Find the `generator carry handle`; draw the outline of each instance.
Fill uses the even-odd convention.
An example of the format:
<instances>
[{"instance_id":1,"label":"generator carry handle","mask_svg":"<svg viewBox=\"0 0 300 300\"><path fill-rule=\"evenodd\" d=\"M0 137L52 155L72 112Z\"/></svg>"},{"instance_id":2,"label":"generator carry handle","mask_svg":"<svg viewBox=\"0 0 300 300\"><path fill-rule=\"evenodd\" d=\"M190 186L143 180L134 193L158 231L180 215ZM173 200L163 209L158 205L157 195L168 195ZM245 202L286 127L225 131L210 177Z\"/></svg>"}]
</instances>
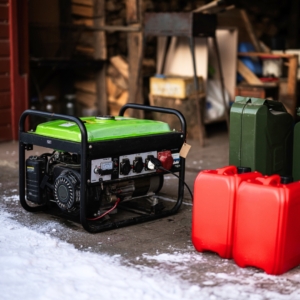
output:
<instances>
[{"instance_id":1,"label":"generator carry handle","mask_svg":"<svg viewBox=\"0 0 300 300\"><path fill-rule=\"evenodd\" d=\"M129 108L135 109L148 111L157 112L168 114L172 114L177 116L181 124L181 128L182 132L184 135L184 141L186 137L186 121L183 115L180 111L174 109L158 107L154 106L150 106L142 105L131 103L127 103L120 109L119 116L123 116L126 110Z\"/></svg>"},{"instance_id":2,"label":"generator carry handle","mask_svg":"<svg viewBox=\"0 0 300 300\"><path fill-rule=\"evenodd\" d=\"M27 117L27 116L31 115L32 116L37 116L45 118L45 119L50 118L54 120L64 120L76 123L80 129L82 137L82 140L87 140L87 134L86 129L83 123L79 118L72 116L46 112L29 109L23 112L20 118L19 123L19 132L24 132L25 125L25 121Z\"/></svg>"}]
</instances>

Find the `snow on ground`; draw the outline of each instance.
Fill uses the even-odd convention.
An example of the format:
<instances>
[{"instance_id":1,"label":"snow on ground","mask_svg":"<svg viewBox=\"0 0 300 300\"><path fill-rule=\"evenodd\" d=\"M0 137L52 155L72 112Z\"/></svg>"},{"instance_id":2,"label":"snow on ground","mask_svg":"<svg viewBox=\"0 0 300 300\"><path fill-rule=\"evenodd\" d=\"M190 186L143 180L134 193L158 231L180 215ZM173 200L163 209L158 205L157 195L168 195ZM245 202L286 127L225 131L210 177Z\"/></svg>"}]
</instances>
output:
<instances>
[{"instance_id":1,"label":"snow on ground","mask_svg":"<svg viewBox=\"0 0 300 300\"><path fill-rule=\"evenodd\" d=\"M0 300L16 299L63 300L90 299L148 299L198 299L248 299L252 300L271 299L300 299L300 291L291 286L291 290L286 295L265 289L257 289L256 282L273 281L283 284L287 284L286 279L259 273L252 277L247 278L244 273L241 279L232 274L218 273L206 274L207 280L198 285L192 284L169 272L170 268L163 268L157 269L141 265L131 266L125 266L121 256L111 256L76 250L74 246L50 236L46 231L27 228L14 220L14 216L5 210L4 206L0 204ZM175 252L171 254L164 253L154 256L143 254L142 258L151 261L157 261L175 268L196 259L201 264L201 256L190 253L183 253ZM18 195L3 197L2 200L18 203ZM40 224L49 229L48 223Z\"/></svg>"},{"instance_id":2,"label":"snow on ground","mask_svg":"<svg viewBox=\"0 0 300 300\"><path fill-rule=\"evenodd\" d=\"M119 257L111 257L77 250L71 245L51 237L47 234L41 234L20 225L11 219L9 213L1 211L0 218L0 289L1 299L65 299L164 299L198 299L199 287L193 286L183 282L167 274L160 274L145 267L143 271L121 265Z\"/></svg>"}]
</instances>

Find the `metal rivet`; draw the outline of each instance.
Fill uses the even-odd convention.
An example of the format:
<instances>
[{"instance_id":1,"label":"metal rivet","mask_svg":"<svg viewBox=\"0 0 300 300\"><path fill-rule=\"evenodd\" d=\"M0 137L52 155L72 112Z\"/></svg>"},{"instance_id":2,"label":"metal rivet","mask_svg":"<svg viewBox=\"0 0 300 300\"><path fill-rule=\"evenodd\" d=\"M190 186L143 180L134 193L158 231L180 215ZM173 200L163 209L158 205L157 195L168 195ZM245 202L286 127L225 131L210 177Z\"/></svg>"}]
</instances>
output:
<instances>
[{"instance_id":1,"label":"metal rivet","mask_svg":"<svg viewBox=\"0 0 300 300\"><path fill-rule=\"evenodd\" d=\"M92 182L88 179L87 182L88 183Z\"/></svg>"},{"instance_id":2,"label":"metal rivet","mask_svg":"<svg viewBox=\"0 0 300 300\"><path fill-rule=\"evenodd\" d=\"M89 145L89 149L92 149L92 145Z\"/></svg>"}]
</instances>

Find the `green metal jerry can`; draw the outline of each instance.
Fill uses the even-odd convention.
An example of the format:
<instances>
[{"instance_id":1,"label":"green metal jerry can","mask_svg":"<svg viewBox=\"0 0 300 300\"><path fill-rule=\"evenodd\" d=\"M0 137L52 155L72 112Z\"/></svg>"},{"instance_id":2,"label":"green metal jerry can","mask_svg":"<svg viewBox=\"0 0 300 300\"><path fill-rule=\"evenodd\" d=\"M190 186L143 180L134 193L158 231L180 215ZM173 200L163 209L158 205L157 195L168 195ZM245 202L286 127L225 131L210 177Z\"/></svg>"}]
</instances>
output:
<instances>
[{"instance_id":1,"label":"green metal jerry can","mask_svg":"<svg viewBox=\"0 0 300 300\"><path fill-rule=\"evenodd\" d=\"M237 96L232 106L230 113L230 135L229 158L229 164L239 167L250 167L252 171L258 171L265 175L278 174L282 176L291 176L292 172L293 131L294 122L292 117L286 110L282 103L276 101L257 98L253 98Z\"/></svg>"}]
</instances>

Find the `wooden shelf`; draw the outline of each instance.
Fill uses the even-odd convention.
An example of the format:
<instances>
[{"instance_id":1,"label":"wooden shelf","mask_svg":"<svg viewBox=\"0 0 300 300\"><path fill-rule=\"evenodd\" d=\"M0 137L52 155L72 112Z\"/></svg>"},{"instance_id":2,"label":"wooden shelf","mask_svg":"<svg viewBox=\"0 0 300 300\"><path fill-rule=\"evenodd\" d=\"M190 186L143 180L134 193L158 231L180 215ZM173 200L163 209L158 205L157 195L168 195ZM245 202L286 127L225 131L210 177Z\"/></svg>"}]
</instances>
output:
<instances>
[{"instance_id":1,"label":"wooden shelf","mask_svg":"<svg viewBox=\"0 0 300 300\"><path fill-rule=\"evenodd\" d=\"M239 57L249 57L268 58L266 57L273 58L280 58L288 60L287 66L288 66L287 90L286 94L281 94L279 101L283 103L289 113L295 118L296 114L297 101L296 94L297 79L298 59L298 55L294 54L289 54L283 53L277 54L258 52L243 52L238 54Z\"/></svg>"}]
</instances>

